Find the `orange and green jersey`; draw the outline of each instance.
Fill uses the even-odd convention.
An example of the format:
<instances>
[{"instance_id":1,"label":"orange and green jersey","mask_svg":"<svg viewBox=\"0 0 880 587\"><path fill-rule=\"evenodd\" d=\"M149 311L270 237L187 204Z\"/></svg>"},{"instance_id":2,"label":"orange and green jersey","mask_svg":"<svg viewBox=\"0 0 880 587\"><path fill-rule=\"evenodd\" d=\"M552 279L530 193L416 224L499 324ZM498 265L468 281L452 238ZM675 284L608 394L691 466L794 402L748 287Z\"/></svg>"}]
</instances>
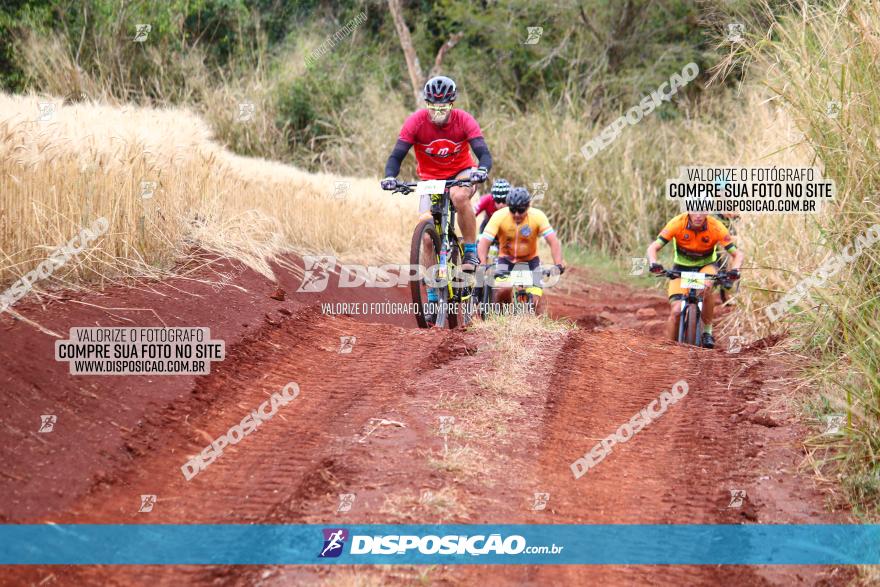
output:
<instances>
[{"instance_id":1,"label":"orange and green jersey","mask_svg":"<svg viewBox=\"0 0 880 587\"><path fill-rule=\"evenodd\" d=\"M728 230L721 221L712 216L707 216L705 224L701 227L692 226L689 215L683 213L669 221L661 231L657 240L663 246L672 240L674 247L674 264L691 267L700 267L715 262L717 258L717 245L721 246L731 253L736 249Z\"/></svg>"}]
</instances>

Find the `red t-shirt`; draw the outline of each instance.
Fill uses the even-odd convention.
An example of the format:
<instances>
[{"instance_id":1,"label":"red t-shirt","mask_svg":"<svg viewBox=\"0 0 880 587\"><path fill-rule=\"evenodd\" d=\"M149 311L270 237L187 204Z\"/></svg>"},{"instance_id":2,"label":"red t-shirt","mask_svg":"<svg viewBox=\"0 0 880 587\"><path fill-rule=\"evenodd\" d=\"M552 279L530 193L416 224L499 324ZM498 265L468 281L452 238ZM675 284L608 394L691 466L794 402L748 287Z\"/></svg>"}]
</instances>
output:
<instances>
[{"instance_id":1,"label":"red t-shirt","mask_svg":"<svg viewBox=\"0 0 880 587\"><path fill-rule=\"evenodd\" d=\"M475 208L475 216L480 214L484 210L489 218L497 211L497 206L492 195L490 194L486 194L481 197Z\"/></svg>"},{"instance_id":2,"label":"red t-shirt","mask_svg":"<svg viewBox=\"0 0 880 587\"><path fill-rule=\"evenodd\" d=\"M410 115L404 123L399 136L401 140L414 145L417 168L417 173L422 180L437 179L448 179L464 169L475 166L476 162L471 155L468 141L472 139L482 137L482 131L473 116L461 109L452 109L446 124L441 127L431 123L428 109L421 109Z\"/></svg>"}]
</instances>

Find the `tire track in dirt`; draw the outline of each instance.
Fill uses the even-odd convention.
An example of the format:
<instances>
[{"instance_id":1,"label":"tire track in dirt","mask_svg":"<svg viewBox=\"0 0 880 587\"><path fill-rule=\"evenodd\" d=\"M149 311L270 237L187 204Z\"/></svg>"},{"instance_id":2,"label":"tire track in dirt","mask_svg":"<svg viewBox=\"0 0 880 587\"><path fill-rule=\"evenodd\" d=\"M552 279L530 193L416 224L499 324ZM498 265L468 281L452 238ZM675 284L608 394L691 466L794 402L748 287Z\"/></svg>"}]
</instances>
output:
<instances>
[{"instance_id":1,"label":"tire track in dirt","mask_svg":"<svg viewBox=\"0 0 880 587\"><path fill-rule=\"evenodd\" d=\"M136 461L126 471L117 471L56 521L70 523L317 523L333 510L337 496L362 469L349 452L369 420L413 391L409 385L412 365L440 366L458 351L442 343L458 337L456 333L430 332L318 315L313 309L300 312L229 358L223 368L198 384L191 397L164 411L163 424L148 441L132 438L138 444ZM271 419L224 453L188 483L179 471L182 464L291 380L300 384L300 395ZM250 570L246 567L137 567L138 581L163 584L209 584L220 578L231 579ZM123 568L71 567L65 570L64 584L100 583L126 579ZM159 497L152 513L138 513L141 494L155 494ZM339 354L341 335L357 337L350 354Z\"/></svg>"},{"instance_id":2,"label":"tire track in dirt","mask_svg":"<svg viewBox=\"0 0 880 587\"><path fill-rule=\"evenodd\" d=\"M54 337L5 313L0 313L0 406L4 416L0 421L0 493L7 497L0 505L0 522L40 521L45 515L68 510L98 479L112 479L115 471L135 459L144 437L164 422L157 413L181 397L190 396L194 387L206 378L186 375L168 376L70 376L67 364L54 360ZM274 282L248 268L242 272L232 261L207 256L176 268L182 276L163 281L144 279L115 284L99 291L61 291L40 299L32 295L15 305L16 311L47 329L66 336L70 328L86 326L210 326L213 338L226 341L227 353L238 347L245 349L296 311L325 302L402 302L410 300L406 288L340 288L336 272L321 293L298 292L302 273L302 260L292 255L273 267L279 280ZM354 321L415 327L413 317L402 314L352 316ZM56 414L58 421L51 435L37 433L41 414ZM211 378L227 366L222 363L213 365ZM218 283L223 273L237 277ZM214 399L204 395L202 402Z\"/></svg>"},{"instance_id":3,"label":"tire track in dirt","mask_svg":"<svg viewBox=\"0 0 880 587\"><path fill-rule=\"evenodd\" d=\"M439 523L842 523L842 516L822 512L822 495L796 472L799 433L772 400L784 385L784 370L766 350L752 349L740 355L682 347L659 339L663 298L618 285L567 294L550 311L576 319L585 329L531 341L525 381L510 378L505 357L479 332L420 331L344 317L320 316L314 307L296 312L230 349L227 359L208 377L198 378L194 390L126 434L129 462L99 475L91 490L51 520L84 523ZM18 569L0 579L22 584L71 585L191 584L277 585L300 584L411 584L423 573L435 584L763 585L792 583L796 573L806 584L842 584L850 574L819 567L441 566L428 569L300 566L127 566L119 567L63 567ZM291 380L299 383L301 395L188 483L179 466ZM568 465L681 378L689 382L689 394L579 480L574 479ZM455 415L455 429L445 440L438 433L438 415ZM746 489L748 497L741 509L728 508L730 489ZM551 493L547 509L533 512L530 501L536 491ZM138 512L141 494L156 494L159 500L150 514ZM337 512L339 493L358 495L351 512ZM358 337L350 355L338 353L341 335ZM620 325L636 325L640 330L619 329ZM655 312L635 312L643 304Z\"/></svg>"},{"instance_id":4,"label":"tire track in dirt","mask_svg":"<svg viewBox=\"0 0 880 587\"><path fill-rule=\"evenodd\" d=\"M581 331L571 334L557 357L554 375L548 386L542 438L535 448L534 476L551 495L544 523L636 524L846 523L844 516L820 512L821 493L802 487L811 481L797 476L793 466L786 472L789 486L772 497L778 501L765 513L764 491L759 487L767 455L762 450L767 428L741 417L748 402L765 408L767 398L757 393L778 367L758 353L741 356L685 347L627 330L590 333ZM706 566L537 566L484 570L477 577L498 584L527 584L688 585L755 585L788 584L796 579L812 584L844 584L854 573L826 567ZM575 479L569 465L678 381L687 380L690 392L650 425L624 443L614 446L611 453L579 479ZM800 457L795 435L789 434L776 458L795 466ZM734 382L730 377L745 360L760 367ZM742 507L730 508L732 489L747 491Z\"/></svg>"}]
</instances>

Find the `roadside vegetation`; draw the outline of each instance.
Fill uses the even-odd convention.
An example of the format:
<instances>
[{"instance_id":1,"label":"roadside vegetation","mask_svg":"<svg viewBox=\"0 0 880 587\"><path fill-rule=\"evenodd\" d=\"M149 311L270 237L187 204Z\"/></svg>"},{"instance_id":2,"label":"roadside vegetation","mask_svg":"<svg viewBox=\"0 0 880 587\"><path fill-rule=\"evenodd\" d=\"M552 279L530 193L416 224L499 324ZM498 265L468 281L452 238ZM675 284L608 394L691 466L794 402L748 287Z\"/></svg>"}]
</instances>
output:
<instances>
[{"instance_id":1,"label":"roadside vegetation","mask_svg":"<svg viewBox=\"0 0 880 587\"><path fill-rule=\"evenodd\" d=\"M777 289L786 291L860 238L870 226L880 223L880 133L880 73L876 65L880 56L880 12L875 2L855 0L849 2L802 5L798 14L776 20L764 38L757 39L753 49L739 56L769 71L765 83L791 115L826 174L837 182L837 198L830 213L812 220L802 233L809 249L802 255L778 255L777 262L789 271L776 273L784 280ZM783 320L783 327L791 330L791 344L808 359L810 367L804 382L809 391L804 407L817 422L817 436L809 441L812 465L823 478L842 482L856 510L867 521L876 521L880 504L880 267L880 247L870 247L818 287Z\"/></svg>"},{"instance_id":2,"label":"roadside vegetation","mask_svg":"<svg viewBox=\"0 0 880 587\"><path fill-rule=\"evenodd\" d=\"M36 267L55 246L65 243L96 218L107 217L111 228L96 244L73 259L54 275L69 282L83 279L105 281L128 275L160 276L193 250L193 245L239 259L266 275L272 275L267 261L284 250L334 252L340 256L378 262L403 258L410 239L404 234L415 211L415 202L404 203L376 198L381 190L369 179L309 173L279 163L234 155L211 140L211 131L203 121L184 109L117 108L93 103L58 106L52 122L36 121L39 99L33 96L0 96L0 216L0 282L10 282ZM340 181L344 194L336 195Z\"/></svg>"}]
</instances>

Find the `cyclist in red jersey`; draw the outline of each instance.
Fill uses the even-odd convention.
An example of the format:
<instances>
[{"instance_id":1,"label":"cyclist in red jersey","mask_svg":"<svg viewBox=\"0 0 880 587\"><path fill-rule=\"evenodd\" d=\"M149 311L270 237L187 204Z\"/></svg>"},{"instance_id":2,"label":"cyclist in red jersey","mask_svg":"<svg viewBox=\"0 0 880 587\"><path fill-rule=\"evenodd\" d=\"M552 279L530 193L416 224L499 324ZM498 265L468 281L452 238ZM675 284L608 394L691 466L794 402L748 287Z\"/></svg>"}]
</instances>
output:
<instances>
[{"instance_id":1,"label":"cyclist in red jersey","mask_svg":"<svg viewBox=\"0 0 880 587\"><path fill-rule=\"evenodd\" d=\"M492 216L496 211L506 205L506 199L511 187L507 180L499 178L494 181L491 189L491 193L482 196L474 207L475 216L479 216L483 212L485 212L485 217L481 223L479 232L482 232Z\"/></svg>"},{"instance_id":2,"label":"cyclist in red jersey","mask_svg":"<svg viewBox=\"0 0 880 587\"><path fill-rule=\"evenodd\" d=\"M427 81L423 91L426 107L410 115L404 123L399 136L385 167L385 177L380 184L384 190L393 190L397 185L397 177L402 162L410 148L414 146L418 177L423 180L440 179L467 179L475 183L485 182L492 164L492 158L479 125L470 113L452 107L457 96L455 82L446 76L436 76ZM462 268L474 270L479 263L476 242L476 217L469 201L477 188L456 186L450 189L450 198L456 210L464 247ZM430 196L423 196L419 208L420 215L430 209ZM478 159L477 168L471 153L471 148Z\"/></svg>"}]
</instances>

